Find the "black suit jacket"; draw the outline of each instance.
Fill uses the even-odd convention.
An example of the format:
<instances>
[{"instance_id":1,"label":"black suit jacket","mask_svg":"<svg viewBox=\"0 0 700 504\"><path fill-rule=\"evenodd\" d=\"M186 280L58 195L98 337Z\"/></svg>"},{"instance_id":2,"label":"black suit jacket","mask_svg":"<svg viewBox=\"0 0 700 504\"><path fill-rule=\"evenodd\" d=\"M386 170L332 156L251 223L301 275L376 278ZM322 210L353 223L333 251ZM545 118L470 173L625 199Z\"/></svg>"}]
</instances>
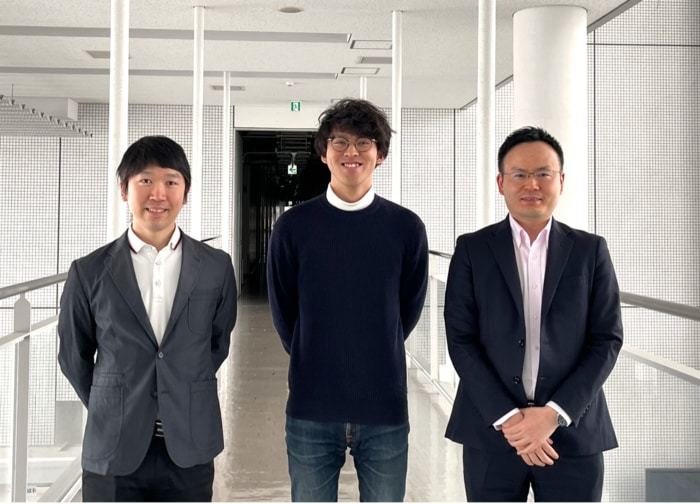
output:
<instances>
[{"instance_id":1,"label":"black suit jacket","mask_svg":"<svg viewBox=\"0 0 700 504\"><path fill-rule=\"evenodd\" d=\"M558 428L553 435L554 446L560 455L588 455L616 447L617 442L602 389L602 385L613 368L622 344L622 327L618 285L605 240L601 237L571 228L553 220L550 233L542 303L540 359L534 402L539 407L552 400L565 410L572 420L572 426ZM527 400L521 378L523 367L525 332L522 297L510 224L508 218L500 222L459 238L450 266L445 295L445 319L449 355L460 378L460 382L446 436L454 441L487 451L500 451L510 449L503 435L492 427L493 423L512 409L527 407Z\"/></svg>"},{"instance_id":2,"label":"black suit jacket","mask_svg":"<svg viewBox=\"0 0 700 504\"><path fill-rule=\"evenodd\" d=\"M223 436L215 373L228 355L230 336L236 317L236 284L230 255L205 245L183 234L181 272L169 320L159 347L149 320L136 279L126 232L117 240L72 263L62 296L58 327L60 342L58 359L61 369L89 411L83 442L82 463L84 469L100 474L125 475L137 469L145 455L153 435L154 423L157 418L163 421L167 449L173 461L182 468L211 461L223 448Z\"/></svg>"}]
</instances>

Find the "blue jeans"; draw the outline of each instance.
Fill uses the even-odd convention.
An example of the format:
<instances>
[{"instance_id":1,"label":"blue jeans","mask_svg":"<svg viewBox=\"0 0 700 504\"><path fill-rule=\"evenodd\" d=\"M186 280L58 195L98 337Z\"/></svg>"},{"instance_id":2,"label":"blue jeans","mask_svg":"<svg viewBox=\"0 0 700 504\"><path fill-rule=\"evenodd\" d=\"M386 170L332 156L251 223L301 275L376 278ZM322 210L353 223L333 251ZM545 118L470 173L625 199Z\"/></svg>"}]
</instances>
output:
<instances>
[{"instance_id":1,"label":"blue jeans","mask_svg":"<svg viewBox=\"0 0 700 504\"><path fill-rule=\"evenodd\" d=\"M338 481L341 468L344 464L346 451L349 446L359 480L360 502L383 501L400 502L404 499L407 467L409 425L372 425L335 422L320 422L296 419L287 415L286 426L286 437L292 501L332 502L338 500Z\"/></svg>"}]
</instances>

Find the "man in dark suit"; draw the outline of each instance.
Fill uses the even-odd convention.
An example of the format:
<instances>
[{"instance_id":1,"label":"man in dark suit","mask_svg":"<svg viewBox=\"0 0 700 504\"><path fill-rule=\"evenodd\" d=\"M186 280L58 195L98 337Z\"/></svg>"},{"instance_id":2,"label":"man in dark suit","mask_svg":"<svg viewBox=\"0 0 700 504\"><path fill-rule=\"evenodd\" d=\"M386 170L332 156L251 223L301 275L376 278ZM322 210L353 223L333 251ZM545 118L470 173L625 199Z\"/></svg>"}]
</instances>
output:
<instances>
[{"instance_id":1,"label":"man in dark suit","mask_svg":"<svg viewBox=\"0 0 700 504\"><path fill-rule=\"evenodd\" d=\"M215 372L227 357L231 333L236 319L236 284L230 255L189 238L176 225L175 220L185 201L191 182L189 165L182 147L166 137L143 137L128 148L117 170L123 199L128 202L133 218L129 230L115 241L72 263L62 296L58 328L60 346L58 358L61 369L88 410L82 455L83 477L82 495L85 501L211 501L214 470L213 459L224 447Z\"/></svg>"},{"instance_id":2,"label":"man in dark suit","mask_svg":"<svg viewBox=\"0 0 700 504\"><path fill-rule=\"evenodd\" d=\"M510 214L504 221L459 237L448 275L445 302L445 318L449 355L461 379L447 430L447 437L464 445L463 457L465 483L468 501L526 501L531 485L537 501L600 501L604 474L602 451L618 446L601 386L612 370L623 342L618 283L604 238L571 228L551 218L564 184L562 149L556 139L540 128L526 127L513 132L499 149L497 182Z\"/></svg>"}]
</instances>

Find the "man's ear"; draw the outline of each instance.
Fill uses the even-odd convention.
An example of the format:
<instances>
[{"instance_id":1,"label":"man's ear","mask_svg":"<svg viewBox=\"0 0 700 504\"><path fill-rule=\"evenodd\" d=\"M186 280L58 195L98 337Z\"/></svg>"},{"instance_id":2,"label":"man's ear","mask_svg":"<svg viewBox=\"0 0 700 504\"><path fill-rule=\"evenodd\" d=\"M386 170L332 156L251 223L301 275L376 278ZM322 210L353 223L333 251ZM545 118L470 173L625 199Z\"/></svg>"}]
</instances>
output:
<instances>
[{"instance_id":1,"label":"man's ear","mask_svg":"<svg viewBox=\"0 0 700 504\"><path fill-rule=\"evenodd\" d=\"M378 156L377 159L376 163L375 168L379 166L384 162L385 158L381 156Z\"/></svg>"},{"instance_id":2,"label":"man's ear","mask_svg":"<svg viewBox=\"0 0 700 504\"><path fill-rule=\"evenodd\" d=\"M120 184L120 190L122 201L126 202L128 199L128 197L127 186L123 184Z\"/></svg>"},{"instance_id":3,"label":"man's ear","mask_svg":"<svg viewBox=\"0 0 700 504\"><path fill-rule=\"evenodd\" d=\"M503 175L499 173L497 176L497 184L499 192L502 196L504 194L503 191Z\"/></svg>"},{"instance_id":4,"label":"man's ear","mask_svg":"<svg viewBox=\"0 0 700 504\"><path fill-rule=\"evenodd\" d=\"M323 163L327 165L328 164L327 161L327 157L325 155L321 155L321 159Z\"/></svg>"}]
</instances>

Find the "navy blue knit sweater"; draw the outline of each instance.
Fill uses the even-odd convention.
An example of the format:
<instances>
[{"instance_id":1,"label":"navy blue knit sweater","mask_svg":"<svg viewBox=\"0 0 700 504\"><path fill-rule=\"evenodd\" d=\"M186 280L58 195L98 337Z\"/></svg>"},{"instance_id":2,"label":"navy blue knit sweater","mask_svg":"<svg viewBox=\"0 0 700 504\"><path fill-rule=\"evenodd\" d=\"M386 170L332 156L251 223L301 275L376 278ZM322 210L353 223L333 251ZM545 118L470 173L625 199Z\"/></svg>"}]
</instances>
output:
<instances>
[{"instance_id":1,"label":"navy blue knit sweater","mask_svg":"<svg viewBox=\"0 0 700 504\"><path fill-rule=\"evenodd\" d=\"M275 224L270 242L267 265L268 293L274 323L286 351L290 353L288 415L295 418L324 422L343 422L392 425L408 421L404 340L418 322L427 287L428 246L424 223L412 212L376 195L370 207L357 211L343 211L331 205L324 194L284 212Z\"/></svg>"}]
</instances>

